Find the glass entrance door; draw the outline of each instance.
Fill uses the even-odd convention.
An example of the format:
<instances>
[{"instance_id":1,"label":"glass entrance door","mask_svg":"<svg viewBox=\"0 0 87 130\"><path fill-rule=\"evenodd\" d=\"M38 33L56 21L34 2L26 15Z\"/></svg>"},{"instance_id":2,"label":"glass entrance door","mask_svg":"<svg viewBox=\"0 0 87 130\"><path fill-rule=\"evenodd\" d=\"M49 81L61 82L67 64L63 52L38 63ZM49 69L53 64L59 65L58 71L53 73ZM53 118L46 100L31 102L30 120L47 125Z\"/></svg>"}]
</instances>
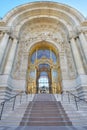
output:
<instances>
[{"instance_id":1,"label":"glass entrance door","mask_svg":"<svg viewBox=\"0 0 87 130\"><path fill-rule=\"evenodd\" d=\"M37 79L37 93L50 93L50 86L51 88L50 84L51 78L51 73L50 66L47 64L39 64L37 74L38 78Z\"/></svg>"},{"instance_id":2,"label":"glass entrance door","mask_svg":"<svg viewBox=\"0 0 87 130\"><path fill-rule=\"evenodd\" d=\"M44 76L40 76L39 80L38 81L38 93L49 93L49 80L47 76L45 74Z\"/></svg>"}]
</instances>

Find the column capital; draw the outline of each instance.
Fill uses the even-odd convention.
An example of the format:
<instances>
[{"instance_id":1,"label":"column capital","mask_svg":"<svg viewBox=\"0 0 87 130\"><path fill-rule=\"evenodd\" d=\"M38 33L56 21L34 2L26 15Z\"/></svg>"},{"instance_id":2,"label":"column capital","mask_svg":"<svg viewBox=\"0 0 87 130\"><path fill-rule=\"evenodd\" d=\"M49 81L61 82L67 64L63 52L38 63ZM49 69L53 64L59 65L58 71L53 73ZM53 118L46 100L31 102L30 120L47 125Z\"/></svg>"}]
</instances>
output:
<instances>
[{"instance_id":1,"label":"column capital","mask_svg":"<svg viewBox=\"0 0 87 130\"><path fill-rule=\"evenodd\" d=\"M19 44L19 40L16 38L12 38L13 40L12 44Z\"/></svg>"},{"instance_id":2,"label":"column capital","mask_svg":"<svg viewBox=\"0 0 87 130\"><path fill-rule=\"evenodd\" d=\"M69 34L69 40L78 38L78 36L77 32L70 31Z\"/></svg>"},{"instance_id":3,"label":"column capital","mask_svg":"<svg viewBox=\"0 0 87 130\"><path fill-rule=\"evenodd\" d=\"M0 38L3 37L4 34L1 30L0 33Z\"/></svg>"},{"instance_id":4,"label":"column capital","mask_svg":"<svg viewBox=\"0 0 87 130\"><path fill-rule=\"evenodd\" d=\"M16 36L12 34L10 34L10 37L11 39L19 41L19 37Z\"/></svg>"},{"instance_id":5,"label":"column capital","mask_svg":"<svg viewBox=\"0 0 87 130\"><path fill-rule=\"evenodd\" d=\"M87 27L85 26L78 26L77 29L78 36L80 33L84 33L87 32Z\"/></svg>"},{"instance_id":6,"label":"column capital","mask_svg":"<svg viewBox=\"0 0 87 130\"><path fill-rule=\"evenodd\" d=\"M1 30L0 31L0 35L3 34L5 33Z\"/></svg>"},{"instance_id":7,"label":"column capital","mask_svg":"<svg viewBox=\"0 0 87 130\"><path fill-rule=\"evenodd\" d=\"M9 27L1 27L0 25L0 32L5 33L6 33L10 34L11 32L11 28Z\"/></svg>"}]
</instances>

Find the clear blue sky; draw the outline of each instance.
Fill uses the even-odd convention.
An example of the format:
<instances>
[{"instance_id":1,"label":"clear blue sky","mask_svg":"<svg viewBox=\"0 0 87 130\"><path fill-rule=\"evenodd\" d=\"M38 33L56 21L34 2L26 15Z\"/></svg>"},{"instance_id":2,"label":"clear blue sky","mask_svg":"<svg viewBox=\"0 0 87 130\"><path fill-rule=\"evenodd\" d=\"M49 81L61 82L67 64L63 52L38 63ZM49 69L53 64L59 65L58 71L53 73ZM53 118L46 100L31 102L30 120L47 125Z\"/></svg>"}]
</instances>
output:
<instances>
[{"instance_id":1,"label":"clear blue sky","mask_svg":"<svg viewBox=\"0 0 87 130\"><path fill-rule=\"evenodd\" d=\"M5 14L13 8L19 5L24 4L29 2L40 1L38 0L0 0L0 17L4 17ZM55 1L56 2L67 4L77 9L79 10L77 11L80 11L86 18L87 16L87 0L47 0L47 1ZM41 1L46 1L44 0Z\"/></svg>"}]
</instances>

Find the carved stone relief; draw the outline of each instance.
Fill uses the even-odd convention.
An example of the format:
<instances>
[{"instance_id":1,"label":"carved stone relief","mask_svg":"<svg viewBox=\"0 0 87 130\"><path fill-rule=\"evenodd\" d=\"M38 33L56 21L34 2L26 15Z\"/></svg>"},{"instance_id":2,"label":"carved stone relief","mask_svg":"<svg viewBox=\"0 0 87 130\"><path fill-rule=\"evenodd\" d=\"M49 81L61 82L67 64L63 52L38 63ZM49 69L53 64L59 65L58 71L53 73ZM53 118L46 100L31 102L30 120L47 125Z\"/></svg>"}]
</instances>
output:
<instances>
[{"instance_id":1,"label":"carved stone relief","mask_svg":"<svg viewBox=\"0 0 87 130\"><path fill-rule=\"evenodd\" d=\"M58 44L57 45L58 47L60 43L60 45L61 49L59 50L64 51L65 49L64 43L63 43L66 38L66 36L63 31L60 27L45 23L41 24L36 24L32 26L27 25L26 27L22 28L21 32L20 33L20 39L18 49L15 60L14 67L12 72L12 76L15 78L19 78L21 79L25 78L26 74L27 65L29 52L29 48L32 43L36 43L38 41L43 41L47 40L48 41L52 41ZM67 45L66 49L67 47L67 57L69 65L69 69L72 75L70 76L73 77L74 73L73 63L72 62L72 58L70 54L71 52L70 53L70 49ZM60 60L63 61L62 65L63 63L64 65L64 61L65 60ZM67 68L62 68L65 69L64 71L66 71L66 69ZM26 52L26 57L25 55Z\"/></svg>"},{"instance_id":2,"label":"carved stone relief","mask_svg":"<svg viewBox=\"0 0 87 130\"><path fill-rule=\"evenodd\" d=\"M69 43L68 43L64 45L66 46L65 47L67 58L67 63L69 74L70 79L71 78L75 78L76 75L75 68L72 55L71 50Z\"/></svg>"}]
</instances>

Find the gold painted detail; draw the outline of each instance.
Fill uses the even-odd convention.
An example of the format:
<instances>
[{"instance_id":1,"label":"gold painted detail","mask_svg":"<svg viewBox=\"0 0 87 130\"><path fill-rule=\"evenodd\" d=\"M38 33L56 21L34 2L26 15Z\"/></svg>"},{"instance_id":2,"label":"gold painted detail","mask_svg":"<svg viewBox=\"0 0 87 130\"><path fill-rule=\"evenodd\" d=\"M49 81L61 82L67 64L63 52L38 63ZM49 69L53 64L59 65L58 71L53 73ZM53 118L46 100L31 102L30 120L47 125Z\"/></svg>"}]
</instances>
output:
<instances>
[{"instance_id":1,"label":"gold painted detail","mask_svg":"<svg viewBox=\"0 0 87 130\"><path fill-rule=\"evenodd\" d=\"M41 48L41 47L38 43L38 46L36 47L35 45L35 49L33 47L32 52L32 54L30 50L30 55L28 64L27 79L27 92L30 93L38 93L38 82L40 75L40 73L44 71L45 72L48 74L49 84L50 89L49 87L49 93L61 93L62 89L61 84L61 75L60 68L60 64L58 56L57 55L57 60L55 64L54 62L50 57L50 59L46 57L41 57L40 59L36 59L33 64L31 61L31 57L34 52L33 50L36 50L39 48ZM47 64L49 67L48 68L44 67L43 68L39 68L39 64L40 65L43 64ZM52 50L53 50L53 48L49 48L46 44L45 48L48 49L48 48ZM57 54L59 53L55 51L56 55ZM43 48L43 45L42 47Z\"/></svg>"}]
</instances>

